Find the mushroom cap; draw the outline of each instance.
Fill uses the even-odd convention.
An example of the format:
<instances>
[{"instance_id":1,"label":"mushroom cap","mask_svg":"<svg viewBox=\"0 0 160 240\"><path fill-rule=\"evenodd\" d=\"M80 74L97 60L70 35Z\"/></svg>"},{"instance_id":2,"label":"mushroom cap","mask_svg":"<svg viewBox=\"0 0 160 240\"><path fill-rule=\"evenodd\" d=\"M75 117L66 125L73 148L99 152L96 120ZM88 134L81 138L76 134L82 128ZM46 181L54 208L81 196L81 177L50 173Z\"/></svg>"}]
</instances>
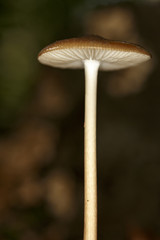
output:
<instances>
[{"instance_id":1,"label":"mushroom cap","mask_svg":"<svg viewBox=\"0 0 160 240\"><path fill-rule=\"evenodd\" d=\"M66 68L84 68L84 60L95 60L99 62L101 70L116 70L125 68L136 65L145 61L149 60L151 57L150 53L139 45L128 43L126 42L109 40L98 36L85 36L87 37L74 38L57 41L49 45L40 51L38 56L38 60L42 63L53 67Z\"/></svg>"}]
</instances>

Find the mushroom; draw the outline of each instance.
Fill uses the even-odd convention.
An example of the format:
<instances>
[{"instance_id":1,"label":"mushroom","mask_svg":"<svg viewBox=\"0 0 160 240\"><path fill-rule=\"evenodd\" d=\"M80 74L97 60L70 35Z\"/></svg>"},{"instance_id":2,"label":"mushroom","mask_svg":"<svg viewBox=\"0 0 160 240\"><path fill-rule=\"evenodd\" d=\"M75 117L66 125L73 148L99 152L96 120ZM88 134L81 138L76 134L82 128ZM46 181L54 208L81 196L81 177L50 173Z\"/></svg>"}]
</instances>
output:
<instances>
[{"instance_id":1,"label":"mushroom","mask_svg":"<svg viewBox=\"0 0 160 240\"><path fill-rule=\"evenodd\" d=\"M38 56L38 60L43 64L48 65L53 67L78 69L83 68L85 69L85 120L84 139L85 143L84 150L84 189L84 240L97 240L97 185L96 140L96 94L98 69L107 71L123 69L129 67L134 66L150 59L151 55L143 48L137 45L119 41L108 40L98 36L85 36L87 37L74 38L57 41L42 49Z\"/></svg>"}]
</instances>

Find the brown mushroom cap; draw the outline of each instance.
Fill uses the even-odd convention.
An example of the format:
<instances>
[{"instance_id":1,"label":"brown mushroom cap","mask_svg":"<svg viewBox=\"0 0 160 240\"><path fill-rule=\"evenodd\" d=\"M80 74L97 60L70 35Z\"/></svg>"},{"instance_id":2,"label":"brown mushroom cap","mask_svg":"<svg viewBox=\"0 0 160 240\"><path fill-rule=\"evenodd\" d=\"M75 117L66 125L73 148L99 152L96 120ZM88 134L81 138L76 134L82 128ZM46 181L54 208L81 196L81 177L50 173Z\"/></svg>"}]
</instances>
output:
<instances>
[{"instance_id":1,"label":"brown mushroom cap","mask_svg":"<svg viewBox=\"0 0 160 240\"><path fill-rule=\"evenodd\" d=\"M95 60L100 62L100 70L116 70L125 68L136 65L142 62L149 60L151 56L146 50L138 45L125 42L109 40L103 38L98 36L88 36L86 37L74 38L57 41L53 43L42 49L38 56L38 60L42 63L53 67L66 68L84 68L84 60Z\"/></svg>"}]
</instances>

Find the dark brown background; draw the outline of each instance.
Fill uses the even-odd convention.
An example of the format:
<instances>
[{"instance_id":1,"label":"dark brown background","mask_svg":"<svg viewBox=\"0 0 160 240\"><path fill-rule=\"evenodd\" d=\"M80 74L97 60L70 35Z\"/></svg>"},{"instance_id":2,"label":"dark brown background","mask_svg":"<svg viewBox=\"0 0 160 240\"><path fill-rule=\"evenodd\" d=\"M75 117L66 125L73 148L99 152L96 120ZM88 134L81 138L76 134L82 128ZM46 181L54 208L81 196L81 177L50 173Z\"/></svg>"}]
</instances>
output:
<instances>
[{"instance_id":1,"label":"dark brown background","mask_svg":"<svg viewBox=\"0 0 160 240\"><path fill-rule=\"evenodd\" d=\"M60 1L20 0L22 1L1 0L0 5L1 40L0 53L1 64L0 95L0 235L0 240L74 240L82 239L83 233L83 129L84 107L84 72L79 70L66 70L54 69L40 65L37 61L37 54L43 47L55 40L89 34L97 34L107 38L123 40L141 44L149 50L153 56L152 61L131 69L114 72L100 72L98 83L98 114L97 131L98 139L97 143L98 151L98 193L99 225L98 239L120 240L120 239L143 240L160 238L160 71L159 67L160 45L160 1L154 1L77 1L67 0Z\"/></svg>"}]
</instances>

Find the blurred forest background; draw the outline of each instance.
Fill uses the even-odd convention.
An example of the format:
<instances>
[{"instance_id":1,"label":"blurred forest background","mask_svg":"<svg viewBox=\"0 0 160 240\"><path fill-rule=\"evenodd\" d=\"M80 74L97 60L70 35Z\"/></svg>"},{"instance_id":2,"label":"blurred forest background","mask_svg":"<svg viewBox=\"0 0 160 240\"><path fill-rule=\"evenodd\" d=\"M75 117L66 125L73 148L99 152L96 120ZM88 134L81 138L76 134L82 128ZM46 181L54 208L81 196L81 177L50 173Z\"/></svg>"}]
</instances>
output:
<instances>
[{"instance_id":1,"label":"blurred forest background","mask_svg":"<svg viewBox=\"0 0 160 240\"><path fill-rule=\"evenodd\" d=\"M81 240L83 235L83 129L84 107L84 74L82 70L62 70L40 65L37 60L38 53L42 48L56 40L90 34L95 34L111 39L128 41L140 44L148 49L153 55L152 61L130 69L114 72L100 72L98 84L98 143L98 196L99 222L98 239L119 240L155 240L160 239L160 70L159 66L160 54L160 1L152 0L123 1L107 0L0 0L0 61L1 65L0 78L0 240Z\"/></svg>"}]
</instances>

